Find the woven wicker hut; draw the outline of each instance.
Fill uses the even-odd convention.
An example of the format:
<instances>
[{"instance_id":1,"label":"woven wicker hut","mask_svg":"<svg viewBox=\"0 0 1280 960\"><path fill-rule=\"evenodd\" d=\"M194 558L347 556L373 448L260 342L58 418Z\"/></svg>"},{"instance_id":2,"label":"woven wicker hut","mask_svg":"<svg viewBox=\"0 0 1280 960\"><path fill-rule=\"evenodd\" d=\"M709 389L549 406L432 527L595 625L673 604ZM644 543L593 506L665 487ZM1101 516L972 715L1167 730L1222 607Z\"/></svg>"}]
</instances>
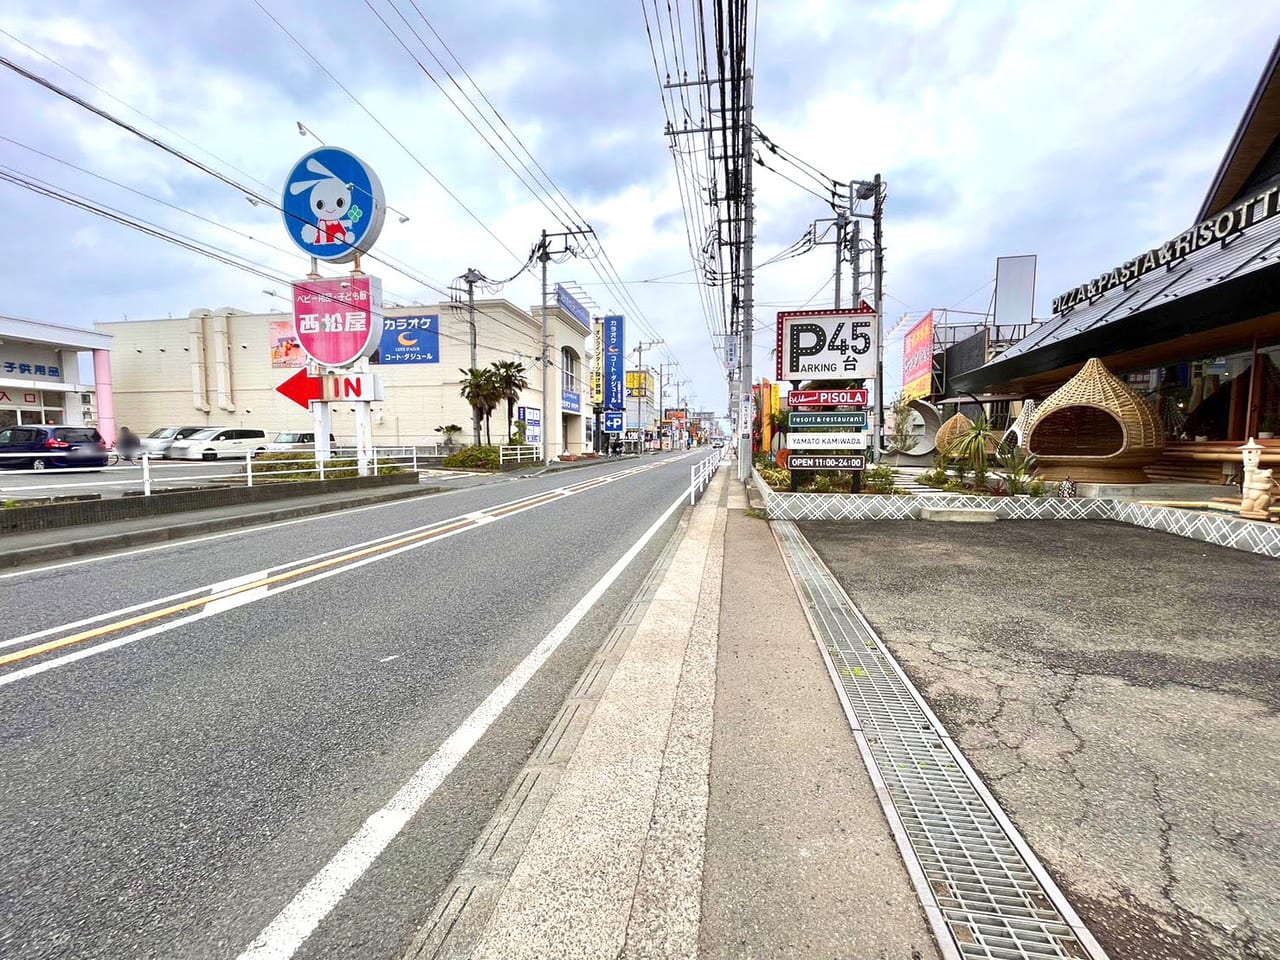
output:
<instances>
[{"instance_id":1,"label":"woven wicker hut","mask_svg":"<svg viewBox=\"0 0 1280 960\"><path fill-rule=\"evenodd\" d=\"M938 428L935 440L937 451L945 457L948 453L948 448L958 437L973 427L973 421L963 414L958 412L947 420Z\"/></svg>"},{"instance_id":2,"label":"woven wicker hut","mask_svg":"<svg viewBox=\"0 0 1280 960\"><path fill-rule=\"evenodd\" d=\"M1041 404L1025 440L1029 450L1037 456L1041 475L1048 481L1069 478L1077 481L1109 483L1145 483L1148 479L1141 467L1157 459L1164 447L1163 432L1152 407L1127 385L1110 373L1099 359L1093 358L1070 380Z\"/></svg>"}]
</instances>

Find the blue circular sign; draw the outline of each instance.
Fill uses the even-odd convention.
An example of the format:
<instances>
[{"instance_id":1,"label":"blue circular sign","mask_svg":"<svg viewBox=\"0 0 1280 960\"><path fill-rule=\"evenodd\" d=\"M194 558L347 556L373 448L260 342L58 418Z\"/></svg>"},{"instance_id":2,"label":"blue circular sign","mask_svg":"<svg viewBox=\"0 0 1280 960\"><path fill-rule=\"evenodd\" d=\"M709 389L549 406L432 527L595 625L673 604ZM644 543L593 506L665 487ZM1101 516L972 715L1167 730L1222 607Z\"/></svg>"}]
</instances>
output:
<instances>
[{"instance_id":1,"label":"blue circular sign","mask_svg":"<svg viewBox=\"0 0 1280 960\"><path fill-rule=\"evenodd\" d=\"M385 199L380 181L371 168L349 151L334 147L324 146L310 152L297 161L286 181L281 205L286 229L293 242L307 255L331 262L345 262L370 249L380 233L385 217Z\"/></svg>"}]
</instances>

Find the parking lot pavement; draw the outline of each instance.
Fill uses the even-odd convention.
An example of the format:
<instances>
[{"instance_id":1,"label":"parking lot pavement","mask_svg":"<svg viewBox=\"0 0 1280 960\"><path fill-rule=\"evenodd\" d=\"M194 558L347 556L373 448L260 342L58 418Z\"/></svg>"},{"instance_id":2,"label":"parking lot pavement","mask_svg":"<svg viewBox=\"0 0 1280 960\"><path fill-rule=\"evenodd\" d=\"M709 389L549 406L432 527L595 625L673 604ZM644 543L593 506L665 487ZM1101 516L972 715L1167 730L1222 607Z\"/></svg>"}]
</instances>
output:
<instances>
[{"instance_id":1,"label":"parking lot pavement","mask_svg":"<svg viewBox=\"0 0 1280 960\"><path fill-rule=\"evenodd\" d=\"M1001 522L983 527L907 522L799 524L805 535L926 696L1113 960L1280 959L1280 806L1274 801L1280 770L1280 659L1274 643L1280 616L1280 564L1275 560L1109 522Z\"/></svg>"}]
</instances>

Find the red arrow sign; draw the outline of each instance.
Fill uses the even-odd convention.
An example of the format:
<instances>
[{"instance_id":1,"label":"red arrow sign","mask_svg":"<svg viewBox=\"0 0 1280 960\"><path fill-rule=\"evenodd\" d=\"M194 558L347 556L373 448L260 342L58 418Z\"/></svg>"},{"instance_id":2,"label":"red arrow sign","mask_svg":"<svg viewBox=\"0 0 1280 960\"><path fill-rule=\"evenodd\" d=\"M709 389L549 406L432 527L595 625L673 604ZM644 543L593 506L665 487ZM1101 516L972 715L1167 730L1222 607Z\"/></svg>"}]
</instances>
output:
<instances>
[{"instance_id":1,"label":"red arrow sign","mask_svg":"<svg viewBox=\"0 0 1280 960\"><path fill-rule=\"evenodd\" d=\"M323 395L322 389L323 383L322 379L310 376L306 368L302 368L284 382L275 388L276 392L308 410L310 402L321 400Z\"/></svg>"}]
</instances>

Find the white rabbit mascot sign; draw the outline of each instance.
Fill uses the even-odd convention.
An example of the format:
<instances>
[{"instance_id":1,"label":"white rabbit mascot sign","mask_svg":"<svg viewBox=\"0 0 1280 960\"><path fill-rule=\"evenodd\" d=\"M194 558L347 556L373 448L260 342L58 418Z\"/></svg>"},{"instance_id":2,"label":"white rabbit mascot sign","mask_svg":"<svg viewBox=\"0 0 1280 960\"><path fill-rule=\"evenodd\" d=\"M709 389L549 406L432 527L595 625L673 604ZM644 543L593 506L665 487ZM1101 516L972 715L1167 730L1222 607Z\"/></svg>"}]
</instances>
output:
<instances>
[{"instance_id":1,"label":"white rabbit mascot sign","mask_svg":"<svg viewBox=\"0 0 1280 960\"><path fill-rule=\"evenodd\" d=\"M294 166L286 182L281 206L287 231L297 246L307 255L331 262L346 262L371 248L379 235L385 218L385 199L380 181L370 167L349 151L325 146L306 154Z\"/></svg>"}]
</instances>

